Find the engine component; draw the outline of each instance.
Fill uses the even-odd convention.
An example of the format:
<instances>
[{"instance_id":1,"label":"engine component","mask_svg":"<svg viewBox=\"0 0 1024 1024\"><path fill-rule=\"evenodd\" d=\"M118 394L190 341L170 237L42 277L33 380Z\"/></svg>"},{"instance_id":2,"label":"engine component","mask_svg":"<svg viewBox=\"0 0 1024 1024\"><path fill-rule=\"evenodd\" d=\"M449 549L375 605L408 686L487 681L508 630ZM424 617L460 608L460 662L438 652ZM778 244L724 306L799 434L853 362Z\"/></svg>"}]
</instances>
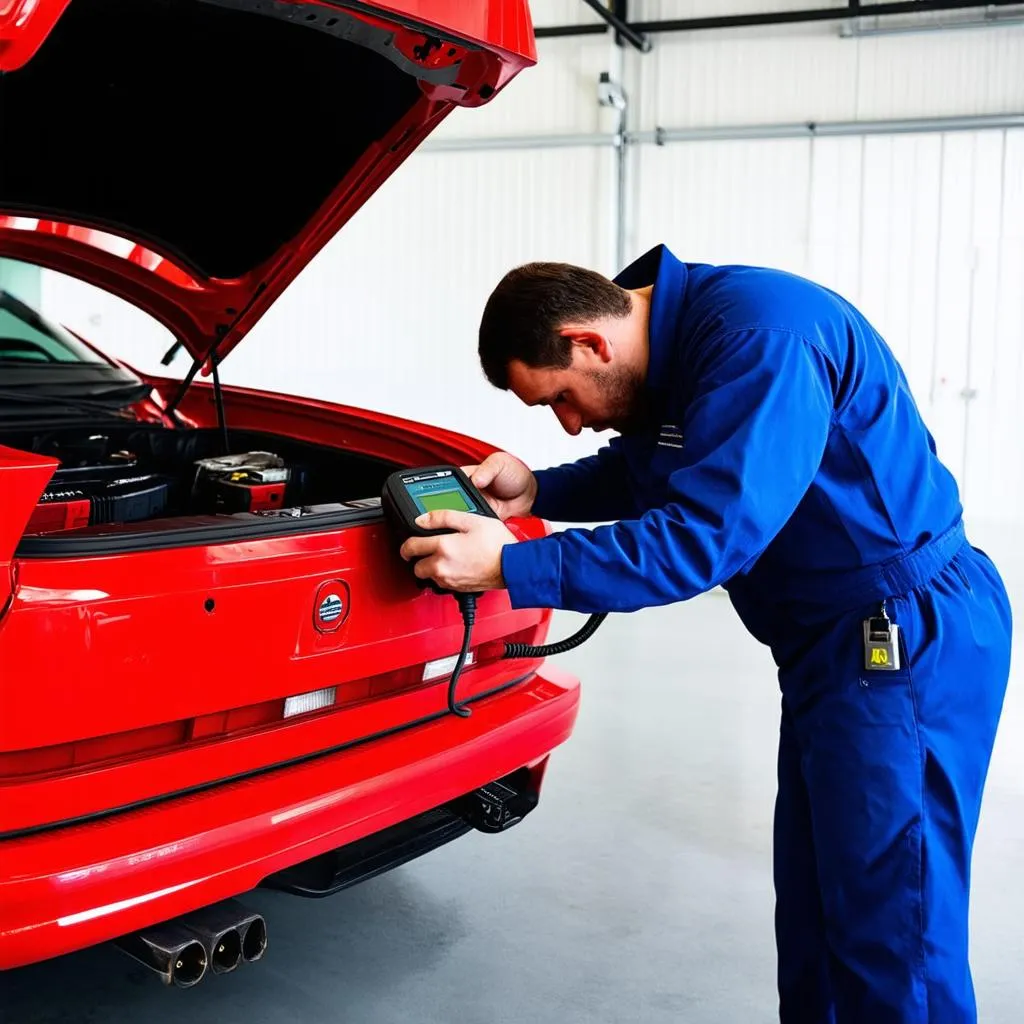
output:
<instances>
[{"instance_id":1,"label":"engine component","mask_svg":"<svg viewBox=\"0 0 1024 1024\"><path fill-rule=\"evenodd\" d=\"M250 452L242 454L222 456L203 459L196 461L196 475L193 495L195 507L222 513L256 512L283 508L291 474L283 459L269 452Z\"/></svg>"},{"instance_id":2,"label":"engine component","mask_svg":"<svg viewBox=\"0 0 1024 1024\"><path fill-rule=\"evenodd\" d=\"M124 466L77 467L58 470L41 497L28 524L27 533L44 533L75 529L91 525L144 520L160 514L167 508L170 492L170 479L158 475L142 473L130 474L131 464Z\"/></svg>"}]
</instances>

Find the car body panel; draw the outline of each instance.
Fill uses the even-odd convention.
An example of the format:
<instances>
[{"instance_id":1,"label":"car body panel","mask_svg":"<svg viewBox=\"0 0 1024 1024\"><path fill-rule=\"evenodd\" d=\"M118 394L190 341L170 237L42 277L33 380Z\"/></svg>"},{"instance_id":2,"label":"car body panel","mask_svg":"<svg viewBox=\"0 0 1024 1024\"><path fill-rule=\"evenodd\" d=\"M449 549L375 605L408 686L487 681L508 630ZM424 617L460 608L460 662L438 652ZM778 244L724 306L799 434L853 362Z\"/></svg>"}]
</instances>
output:
<instances>
[{"instance_id":1,"label":"car body panel","mask_svg":"<svg viewBox=\"0 0 1024 1024\"><path fill-rule=\"evenodd\" d=\"M382 519L368 523L219 543L81 556L21 557L16 591L0 622L0 660L6 669L0 703L0 833L72 818L195 786L399 726L444 705L437 685L360 704L378 692L370 680L458 652L463 630L458 610L453 600L416 586ZM235 429L253 427L414 465L443 458L464 463L483 456L489 448L452 432L320 402L224 388L225 411ZM511 609L506 591L494 591L479 601L476 644L547 625L550 612ZM327 687L337 687L335 710L329 715L283 722L279 713L251 719L243 710ZM315 615L325 584L347 593L343 622L329 633L316 629ZM196 424L215 422L210 387L192 388L182 410ZM509 678L507 664L479 667L466 675L466 686L486 689ZM231 714L245 723L217 735L205 718ZM538 519L511 524L522 538L541 536L546 528ZM158 727L147 747L126 734ZM131 535L115 526L98 529L116 541Z\"/></svg>"},{"instance_id":2,"label":"car body panel","mask_svg":"<svg viewBox=\"0 0 1024 1024\"><path fill-rule=\"evenodd\" d=\"M38 499L58 465L56 460L0 446L0 507L3 511L0 517L0 616L8 608L14 590L14 554Z\"/></svg>"},{"instance_id":3,"label":"car body panel","mask_svg":"<svg viewBox=\"0 0 1024 1024\"><path fill-rule=\"evenodd\" d=\"M540 671L512 689L475 704L468 721L448 715L415 730L301 766L100 822L0 843L4 869L0 882L0 971L99 943L251 889L271 874L412 817L526 765L542 770L549 752L570 736L578 710L579 690L575 680L547 664Z\"/></svg>"}]
</instances>

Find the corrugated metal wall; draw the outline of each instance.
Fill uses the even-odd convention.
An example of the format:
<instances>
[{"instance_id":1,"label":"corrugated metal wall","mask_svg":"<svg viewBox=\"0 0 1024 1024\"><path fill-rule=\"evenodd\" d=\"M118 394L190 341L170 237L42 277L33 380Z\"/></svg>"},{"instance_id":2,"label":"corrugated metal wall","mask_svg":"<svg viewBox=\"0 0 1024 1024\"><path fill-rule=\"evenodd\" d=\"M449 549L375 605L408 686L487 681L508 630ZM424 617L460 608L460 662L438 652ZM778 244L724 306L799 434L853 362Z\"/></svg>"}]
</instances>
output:
<instances>
[{"instance_id":1,"label":"corrugated metal wall","mask_svg":"<svg viewBox=\"0 0 1024 1024\"><path fill-rule=\"evenodd\" d=\"M814 23L773 28L719 30L659 35L653 52L644 57L630 55L630 64L638 72L633 89L639 101L639 128L679 127L800 121L861 120L1021 111L1024 88L1024 26L968 31L939 31L842 39L838 23ZM633 0L640 18L675 18L777 9L840 6L845 3L769 2L719 3L714 0Z\"/></svg>"},{"instance_id":2,"label":"corrugated metal wall","mask_svg":"<svg viewBox=\"0 0 1024 1024\"><path fill-rule=\"evenodd\" d=\"M631 155L627 251L631 256L662 239L685 259L768 264L809 275L849 295L877 322L901 357L945 458L966 486L967 502L990 517L1024 517L1024 364L1024 130L961 134L678 143L636 147ZM421 154L412 158L308 269L224 367L229 382L324 397L437 422L487 438L540 465L592 451L598 440L564 438L549 413L526 409L486 386L475 363L476 324L488 291L508 267L533 258L571 260L613 272L614 150L581 148ZM439 134L440 138L613 131L615 115L596 104L597 75L623 59L633 128L670 127L1024 112L1024 28L840 39L835 24L659 36L652 54L619 53L602 37L540 41L541 61L486 109L456 112ZM138 363L153 368L162 349L134 317L113 314L75 285L49 281L45 304ZM645 19L768 9L772 0L633 0L634 15ZM540 0L534 5L539 25L594 20L575 0Z\"/></svg>"},{"instance_id":3,"label":"corrugated metal wall","mask_svg":"<svg viewBox=\"0 0 1024 1024\"><path fill-rule=\"evenodd\" d=\"M803 274L849 297L871 318L900 358L943 458L959 478L970 513L987 518L1020 520L1024 485L1024 129L898 137L681 143L639 150L637 178L644 198L638 205L636 251L665 240L682 257L694 261L767 265Z\"/></svg>"}]
</instances>

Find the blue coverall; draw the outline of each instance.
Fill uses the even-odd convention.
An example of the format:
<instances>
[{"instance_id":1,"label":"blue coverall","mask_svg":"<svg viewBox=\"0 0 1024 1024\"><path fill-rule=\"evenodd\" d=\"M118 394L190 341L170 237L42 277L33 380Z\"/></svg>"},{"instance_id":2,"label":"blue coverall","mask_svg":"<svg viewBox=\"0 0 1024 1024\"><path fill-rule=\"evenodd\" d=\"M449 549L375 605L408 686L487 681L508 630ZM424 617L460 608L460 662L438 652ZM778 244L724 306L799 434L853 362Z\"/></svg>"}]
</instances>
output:
<instances>
[{"instance_id":1,"label":"blue coverall","mask_svg":"<svg viewBox=\"0 0 1024 1024\"><path fill-rule=\"evenodd\" d=\"M646 394L657 424L646 434L616 437L594 457L539 472L535 514L562 522L616 522L504 547L501 566L513 606L624 612L687 599L722 584L747 629L773 651L782 695L774 844L779 1008L783 1024L967 1024L977 1017L968 957L969 870L982 793L1009 673L1012 613L995 565L966 539L956 482L940 461L899 365L879 334L853 306L825 288L777 270L685 264L659 245L615 279L626 289L653 285ZM883 600L889 619L900 627L900 670L866 670L862 622L879 614Z\"/></svg>"}]
</instances>

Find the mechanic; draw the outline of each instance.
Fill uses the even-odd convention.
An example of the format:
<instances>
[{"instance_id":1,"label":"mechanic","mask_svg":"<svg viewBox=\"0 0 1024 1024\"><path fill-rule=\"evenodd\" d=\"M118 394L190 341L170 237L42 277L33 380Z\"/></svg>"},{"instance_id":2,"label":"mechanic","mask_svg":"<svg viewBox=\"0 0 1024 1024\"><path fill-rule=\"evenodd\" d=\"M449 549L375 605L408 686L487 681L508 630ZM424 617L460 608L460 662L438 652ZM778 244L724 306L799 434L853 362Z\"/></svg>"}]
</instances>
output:
<instances>
[{"instance_id":1,"label":"mechanic","mask_svg":"<svg viewBox=\"0 0 1024 1024\"><path fill-rule=\"evenodd\" d=\"M1011 613L997 568L966 539L957 485L938 457L897 360L863 315L837 294L801 278L770 269L686 264L659 245L613 280L566 264L534 263L506 274L487 302L479 332L479 355L488 380L530 405L550 406L566 431L614 429L618 434L593 457L534 473L507 453L494 454L471 472L502 520L531 513L565 523L608 523L518 543L503 522L455 512L432 512L422 524L457 533L407 541L401 552L419 574L455 591L507 588L513 606L620 612L681 601L722 585L748 630L773 652L782 693L774 851L780 1020L786 1022L966 1024L977 1019L968 955L969 867L984 785L1009 673Z\"/></svg>"}]
</instances>

